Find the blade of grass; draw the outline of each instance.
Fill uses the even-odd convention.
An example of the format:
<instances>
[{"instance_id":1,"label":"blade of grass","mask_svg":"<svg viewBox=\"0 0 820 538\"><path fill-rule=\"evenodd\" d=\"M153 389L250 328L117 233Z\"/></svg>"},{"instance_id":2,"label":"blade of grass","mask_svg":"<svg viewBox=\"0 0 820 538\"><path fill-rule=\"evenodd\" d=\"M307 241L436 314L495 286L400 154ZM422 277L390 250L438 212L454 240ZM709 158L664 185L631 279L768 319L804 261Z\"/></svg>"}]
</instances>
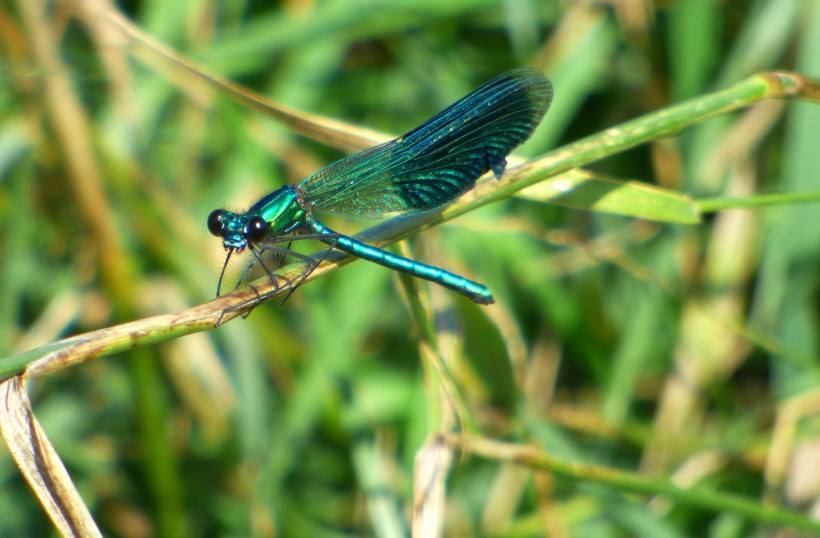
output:
<instances>
[{"instance_id":1,"label":"blade of grass","mask_svg":"<svg viewBox=\"0 0 820 538\"><path fill-rule=\"evenodd\" d=\"M698 214L703 215L730 209L760 208L809 203L816 203L820 202L820 191L810 192L781 193L758 195L747 197L720 197L701 199L694 202L695 207Z\"/></svg>"},{"instance_id":2,"label":"blade of grass","mask_svg":"<svg viewBox=\"0 0 820 538\"><path fill-rule=\"evenodd\" d=\"M102 536L89 511L71 480L62 461L34 415L22 379L18 377L12 377L0 383L0 400L2 407L0 414L0 431L12 456L46 512L62 536L72 536L81 537Z\"/></svg>"},{"instance_id":3,"label":"blade of grass","mask_svg":"<svg viewBox=\"0 0 820 538\"><path fill-rule=\"evenodd\" d=\"M575 461L568 461L531 447L467 435L450 435L447 440L457 446L463 446L465 453L493 461L512 462L532 468L545 470L577 480L609 485L621 490L649 495L662 495L673 501L715 512L727 512L737 514L756 522L767 524L783 525L816 533L820 531L820 523L802 514L783 509L761 505L758 501L718 492L702 487L683 488L669 481L646 478L638 474Z\"/></svg>"},{"instance_id":4,"label":"blade of grass","mask_svg":"<svg viewBox=\"0 0 820 538\"><path fill-rule=\"evenodd\" d=\"M670 222L682 224L696 224L700 222L696 204L687 196L637 181L622 181L593 175L583 170L578 169L569 171L547 181L528 187L518 193L518 197L536 201L547 202L566 207L630 216L661 222Z\"/></svg>"}]
</instances>

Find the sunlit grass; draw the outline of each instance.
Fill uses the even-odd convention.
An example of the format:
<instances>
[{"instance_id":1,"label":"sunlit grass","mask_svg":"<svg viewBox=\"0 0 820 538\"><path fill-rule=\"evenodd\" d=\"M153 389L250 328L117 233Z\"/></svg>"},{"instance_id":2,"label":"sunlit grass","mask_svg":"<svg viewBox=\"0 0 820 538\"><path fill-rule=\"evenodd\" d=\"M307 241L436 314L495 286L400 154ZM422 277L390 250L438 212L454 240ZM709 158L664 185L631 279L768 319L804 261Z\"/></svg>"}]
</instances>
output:
<instances>
[{"instance_id":1,"label":"sunlit grass","mask_svg":"<svg viewBox=\"0 0 820 538\"><path fill-rule=\"evenodd\" d=\"M448 536L696 535L744 536L782 526L809 527L806 511L817 503L818 297L820 218L817 211L820 105L783 99L724 115L591 166L592 178L645 182L683 195L673 200L676 215L686 214L690 198L701 224L658 224L610 214L609 205L589 212L550 203L549 183L469 212L413 238L403 252L487 284L499 304L485 309L427 283L402 281L385 269L358 261L299 288L282 307L270 302L219 329L104 358L38 378L28 384L34 411L104 535L403 535L427 516L440 516ZM343 154L295 135L267 115L195 81L180 66L147 58L136 46L105 32L101 14L55 3L47 14L21 1L0 13L0 74L0 344L6 357L72 335L182 310L212 299L224 252L205 227L205 218L216 206L240 209L282 184L295 182ZM396 134L408 130L494 75L518 65L536 65L552 79L557 93L543 126L518 154L535 163L548 151L665 107L731 86L762 70L792 70L818 78L820 11L812 2L682 3L674 8L621 3L621 10L578 4L413 1L351 5L341 1L277 6L159 2L129 6L128 16L139 29L211 71L289 107ZM9 456L0 456L0 535L41 535L52 529ZM414 498L414 465L430 464L448 477L445 501ZM330 219L329 225L353 234L372 224ZM360 144L353 135L346 142L320 141L350 150ZM469 444L480 435L508 444ZM47 90L58 76L67 84L61 92ZM43 46L59 53L44 64Z\"/></svg>"}]
</instances>

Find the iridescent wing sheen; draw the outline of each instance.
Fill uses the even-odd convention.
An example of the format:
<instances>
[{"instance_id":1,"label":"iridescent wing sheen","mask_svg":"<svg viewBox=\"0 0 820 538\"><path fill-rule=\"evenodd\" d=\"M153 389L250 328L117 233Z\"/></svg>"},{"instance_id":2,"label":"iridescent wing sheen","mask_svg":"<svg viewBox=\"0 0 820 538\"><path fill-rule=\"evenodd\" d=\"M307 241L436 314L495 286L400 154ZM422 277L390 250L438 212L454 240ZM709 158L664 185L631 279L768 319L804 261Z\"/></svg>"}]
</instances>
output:
<instances>
[{"instance_id":1,"label":"iridescent wing sheen","mask_svg":"<svg viewBox=\"0 0 820 538\"><path fill-rule=\"evenodd\" d=\"M342 159L318 171L300 184L304 198L315 210L360 218L375 217L387 212L417 212L432 209L453 200L471 188L479 177L491 169L498 175L503 172L507 155L530 136L548 109L552 96L552 84L538 70L522 67L495 78L458 101L422 125L399 138Z\"/></svg>"}]
</instances>

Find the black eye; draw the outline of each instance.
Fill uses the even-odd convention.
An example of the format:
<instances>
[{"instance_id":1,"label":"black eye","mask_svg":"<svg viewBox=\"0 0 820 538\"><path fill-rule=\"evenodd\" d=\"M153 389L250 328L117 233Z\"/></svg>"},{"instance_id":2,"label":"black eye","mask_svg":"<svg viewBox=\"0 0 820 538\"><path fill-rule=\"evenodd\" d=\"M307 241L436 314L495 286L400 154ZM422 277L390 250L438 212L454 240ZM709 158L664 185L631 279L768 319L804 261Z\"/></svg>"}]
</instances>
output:
<instances>
[{"instance_id":1,"label":"black eye","mask_svg":"<svg viewBox=\"0 0 820 538\"><path fill-rule=\"evenodd\" d=\"M249 221L247 229L247 238L250 243L261 243L265 238L268 231L268 223L260 217L256 216Z\"/></svg>"},{"instance_id":2,"label":"black eye","mask_svg":"<svg viewBox=\"0 0 820 538\"><path fill-rule=\"evenodd\" d=\"M218 209L212 212L209 216L207 220L207 226L210 233L215 236L220 236L223 229L223 211Z\"/></svg>"}]
</instances>

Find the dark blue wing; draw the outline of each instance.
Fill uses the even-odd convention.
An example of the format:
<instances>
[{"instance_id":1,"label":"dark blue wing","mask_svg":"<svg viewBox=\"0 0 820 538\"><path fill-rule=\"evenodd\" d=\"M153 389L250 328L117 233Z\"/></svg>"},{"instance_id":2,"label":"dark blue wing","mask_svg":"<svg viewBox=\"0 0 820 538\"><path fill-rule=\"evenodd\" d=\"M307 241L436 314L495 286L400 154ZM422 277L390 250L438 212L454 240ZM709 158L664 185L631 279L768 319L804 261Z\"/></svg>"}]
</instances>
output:
<instances>
[{"instance_id":1,"label":"dark blue wing","mask_svg":"<svg viewBox=\"0 0 820 538\"><path fill-rule=\"evenodd\" d=\"M373 217L389 212L417 212L434 208L453 200L472 187L480 176L492 169L498 176L503 172L507 155L530 136L548 109L552 96L552 84L538 70L522 67L495 78L458 101L419 127L397 139L368 149L340 160L322 169L300 184L305 199L315 210L357 217Z\"/></svg>"}]
</instances>

